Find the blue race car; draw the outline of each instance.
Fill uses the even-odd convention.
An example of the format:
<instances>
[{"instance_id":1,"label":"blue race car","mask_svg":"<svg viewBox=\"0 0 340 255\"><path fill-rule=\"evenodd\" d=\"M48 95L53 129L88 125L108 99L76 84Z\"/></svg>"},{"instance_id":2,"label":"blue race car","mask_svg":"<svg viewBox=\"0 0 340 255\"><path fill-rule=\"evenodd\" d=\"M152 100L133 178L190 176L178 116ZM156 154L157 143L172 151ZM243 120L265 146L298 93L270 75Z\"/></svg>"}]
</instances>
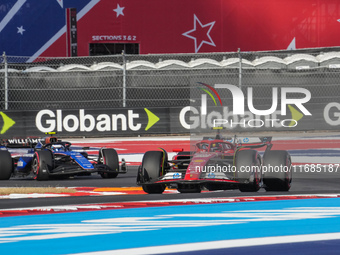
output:
<instances>
[{"instance_id":1,"label":"blue race car","mask_svg":"<svg viewBox=\"0 0 340 255\"><path fill-rule=\"evenodd\" d=\"M101 148L98 153L98 157L91 158L86 151L90 148L82 148L79 150L71 150L71 142L61 141L55 135L41 139L9 139L3 140L0 149L0 180L8 180L12 176L19 176L24 177L32 174L36 180L47 180L51 177L56 176L65 176L65 177L81 175L90 175L93 173L98 173L104 178L115 178L120 173L127 173L127 168L124 158L121 165L119 165L118 155L115 149L109 148Z\"/></svg>"}]
</instances>

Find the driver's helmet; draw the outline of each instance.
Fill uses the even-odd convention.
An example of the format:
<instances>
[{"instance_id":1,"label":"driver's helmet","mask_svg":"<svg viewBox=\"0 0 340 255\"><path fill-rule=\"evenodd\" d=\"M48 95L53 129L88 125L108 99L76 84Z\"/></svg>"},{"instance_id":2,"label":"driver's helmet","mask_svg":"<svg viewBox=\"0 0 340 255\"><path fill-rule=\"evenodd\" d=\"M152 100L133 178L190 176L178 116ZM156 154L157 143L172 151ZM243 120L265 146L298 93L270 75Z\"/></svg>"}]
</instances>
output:
<instances>
[{"instance_id":1,"label":"driver's helmet","mask_svg":"<svg viewBox=\"0 0 340 255\"><path fill-rule=\"evenodd\" d=\"M54 152L58 152L59 150L59 148L54 145L52 145L51 148Z\"/></svg>"},{"instance_id":2,"label":"driver's helmet","mask_svg":"<svg viewBox=\"0 0 340 255\"><path fill-rule=\"evenodd\" d=\"M58 144L59 145L52 145L51 148L54 152L62 151L63 149L63 147L62 146Z\"/></svg>"},{"instance_id":3,"label":"driver's helmet","mask_svg":"<svg viewBox=\"0 0 340 255\"><path fill-rule=\"evenodd\" d=\"M211 146L211 149L212 151L221 150L221 146L222 148L221 144L217 143L213 143Z\"/></svg>"}]
</instances>

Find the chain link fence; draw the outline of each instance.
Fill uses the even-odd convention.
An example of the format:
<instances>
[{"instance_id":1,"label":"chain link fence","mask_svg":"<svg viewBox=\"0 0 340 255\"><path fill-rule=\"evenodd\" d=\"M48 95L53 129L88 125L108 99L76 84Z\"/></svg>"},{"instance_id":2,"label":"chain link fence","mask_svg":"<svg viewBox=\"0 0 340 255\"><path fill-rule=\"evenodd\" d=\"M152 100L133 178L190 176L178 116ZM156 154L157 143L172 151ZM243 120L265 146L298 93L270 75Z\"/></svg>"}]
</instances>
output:
<instances>
[{"instance_id":1,"label":"chain link fence","mask_svg":"<svg viewBox=\"0 0 340 255\"><path fill-rule=\"evenodd\" d=\"M340 92L340 56L337 48L304 51L249 52L194 54L142 55L121 55L86 57L62 58L38 58L33 62L27 62L29 57L17 57L2 55L0 59L0 109L5 110L73 109L85 108L98 109L102 108L139 107L162 107L185 106L190 105L192 98L189 90L197 86L200 81L211 85L218 84L231 84L239 86L246 94L246 88L250 86L254 88L254 105L259 109L266 109L271 106L272 92L271 87L290 87L294 86L308 88L312 94L311 104L317 106L324 101L338 100ZM227 100L231 99L231 95L223 95Z\"/></svg>"}]
</instances>

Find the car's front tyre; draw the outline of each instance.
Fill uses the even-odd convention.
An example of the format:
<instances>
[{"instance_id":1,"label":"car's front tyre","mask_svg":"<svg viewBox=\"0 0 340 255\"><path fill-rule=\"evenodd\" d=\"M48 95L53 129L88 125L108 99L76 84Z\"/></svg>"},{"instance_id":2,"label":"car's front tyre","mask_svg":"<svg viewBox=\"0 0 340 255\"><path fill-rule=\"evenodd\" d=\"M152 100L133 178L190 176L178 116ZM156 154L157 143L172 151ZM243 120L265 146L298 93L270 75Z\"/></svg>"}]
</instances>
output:
<instances>
[{"instance_id":1,"label":"car's front tyre","mask_svg":"<svg viewBox=\"0 0 340 255\"><path fill-rule=\"evenodd\" d=\"M162 151L148 151L144 154L143 158L142 163L139 174L139 181L146 182L152 182L157 180L164 173L162 173L166 159L166 154ZM165 185L163 184L153 184L141 183L144 191L145 192L149 194L162 194L165 189Z\"/></svg>"},{"instance_id":2,"label":"car's front tyre","mask_svg":"<svg viewBox=\"0 0 340 255\"><path fill-rule=\"evenodd\" d=\"M110 168L110 172L103 172L99 174L103 177L101 178L115 178L118 176L119 168L119 160L118 155L115 149L102 149L101 152L101 157L102 163L106 165Z\"/></svg>"},{"instance_id":3,"label":"car's front tyre","mask_svg":"<svg viewBox=\"0 0 340 255\"><path fill-rule=\"evenodd\" d=\"M236 153L236 180L240 182L239 187L240 192L257 192L261 187L262 170L261 167L261 158L256 150L242 150Z\"/></svg>"},{"instance_id":4,"label":"car's front tyre","mask_svg":"<svg viewBox=\"0 0 340 255\"><path fill-rule=\"evenodd\" d=\"M291 187L292 178L291 163L291 158L288 152L284 150L272 150L274 151L269 151L264 154L263 162L263 166L266 171L264 171L263 180L265 187L265 191L289 191Z\"/></svg>"},{"instance_id":5,"label":"car's front tyre","mask_svg":"<svg viewBox=\"0 0 340 255\"><path fill-rule=\"evenodd\" d=\"M33 174L35 175L35 179L39 181L48 180L50 172L53 168L53 158L52 153L48 150L44 150L40 151L36 151L34 157L33 156L32 166L31 166Z\"/></svg>"}]
</instances>

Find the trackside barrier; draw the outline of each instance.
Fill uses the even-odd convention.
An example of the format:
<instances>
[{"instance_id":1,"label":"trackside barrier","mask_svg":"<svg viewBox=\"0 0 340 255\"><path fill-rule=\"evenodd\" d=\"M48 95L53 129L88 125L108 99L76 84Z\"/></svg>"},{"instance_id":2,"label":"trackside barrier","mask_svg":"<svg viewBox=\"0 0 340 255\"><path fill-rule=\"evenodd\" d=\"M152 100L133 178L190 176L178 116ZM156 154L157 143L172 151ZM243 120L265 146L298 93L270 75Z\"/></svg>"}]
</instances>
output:
<instances>
[{"instance_id":1,"label":"trackside barrier","mask_svg":"<svg viewBox=\"0 0 340 255\"><path fill-rule=\"evenodd\" d=\"M337 108L335 104L325 103L318 108L308 108L313 116L305 116L299 115L299 119L295 121L296 125L289 126L291 119L298 118L288 111L286 119L267 119L271 116L234 116L224 108L211 112L206 115L202 115L199 108L190 106L167 108L123 108L101 109L58 109L54 110L46 109L34 111L0 111L0 136L8 138L17 137L37 137L42 135L47 132L57 132L59 137L89 137L112 136L130 136L163 134L167 135L174 134L188 134L191 132L206 130L210 132L216 118L224 118L225 126L231 133L236 132L249 131L253 132L260 131L292 131L337 130L340 123L335 117L339 114L340 108Z\"/></svg>"}]
</instances>

